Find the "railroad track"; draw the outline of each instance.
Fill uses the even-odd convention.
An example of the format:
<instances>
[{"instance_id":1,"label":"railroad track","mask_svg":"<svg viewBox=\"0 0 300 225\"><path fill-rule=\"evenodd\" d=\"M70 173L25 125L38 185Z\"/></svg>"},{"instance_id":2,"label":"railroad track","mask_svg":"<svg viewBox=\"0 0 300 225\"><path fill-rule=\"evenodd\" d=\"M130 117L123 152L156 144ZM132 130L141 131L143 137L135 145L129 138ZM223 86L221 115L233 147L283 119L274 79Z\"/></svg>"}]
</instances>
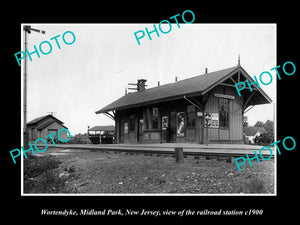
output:
<instances>
[{"instance_id":1,"label":"railroad track","mask_svg":"<svg viewBox=\"0 0 300 225\"><path fill-rule=\"evenodd\" d=\"M68 145L58 145L52 148L72 149L76 149L87 150L95 152L98 151L109 152L133 154L156 155L175 155L175 147L155 147L151 146L147 147L143 146L142 147L136 146L105 146L98 145L98 146L93 145L89 146L73 145L72 146ZM204 148L206 147L200 148L186 148L182 147L184 156L205 157L223 157L227 158L246 157L246 153L250 157L255 156L254 150L259 154L259 149L243 150L229 149L231 148L225 149L227 148L220 149ZM270 151L263 151L262 156L266 158L270 157ZM274 151L271 158L274 159Z\"/></svg>"},{"instance_id":2,"label":"railroad track","mask_svg":"<svg viewBox=\"0 0 300 225\"><path fill-rule=\"evenodd\" d=\"M90 149L90 151L96 151L115 152L119 153L123 152L128 153L133 155L134 154L154 155L170 155L175 156L175 150L171 151L157 150L140 150L120 149L100 149L102 150L94 149ZM220 157L229 158L246 157L246 153L218 152L198 152L184 151L184 148L183 151L184 156L205 157ZM247 155L251 157L255 156L254 152ZM266 159L267 158L271 155L263 154L263 155ZM271 158L272 159L274 159L274 153Z\"/></svg>"}]
</instances>

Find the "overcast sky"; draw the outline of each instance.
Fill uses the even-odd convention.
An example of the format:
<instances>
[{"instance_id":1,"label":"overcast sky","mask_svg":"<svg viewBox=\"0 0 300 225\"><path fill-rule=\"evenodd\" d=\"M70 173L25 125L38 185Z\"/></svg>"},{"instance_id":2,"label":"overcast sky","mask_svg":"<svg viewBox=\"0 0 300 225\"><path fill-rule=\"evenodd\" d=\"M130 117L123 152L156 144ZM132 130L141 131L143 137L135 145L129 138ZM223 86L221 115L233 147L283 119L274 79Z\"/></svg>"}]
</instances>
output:
<instances>
[{"instance_id":1,"label":"overcast sky","mask_svg":"<svg viewBox=\"0 0 300 225\"><path fill-rule=\"evenodd\" d=\"M275 72L269 70L276 66L276 25L272 24L186 24L182 22L179 29L176 24L172 24L172 31L166 35L161 33L159 38L153 32L151 41L146 35L139 46L133 33L139 30L152 29L154 24L26 24L38 29L46 30L46 35L34 32L28 35L28 48L29 52L33 51L33 45L39 46L42 41L51 41L53 50L49 55L40 54L40 58L33 54L31 63L28 59L28 121L55 111L54 116L63 121L72 134L87 132L87 126L106 125L115 124L112 120L101 114L95 114L95 112L115 100L123 96L128 83L134 83L141 78L147 79L148 88L156 86L159 80L161 85L175 81L175 75L179 80L203 74L207 66L209 72L236 66L240 54L242 67L252 76L258 76L263 71L270 71L276 77ZM256 106L247 113L250 125L254 125L256 121L273 120L273 104ZM260 85L275 103L276 97L276 78L269 86ZM77 38L72 45L67 45L62 41L61 37L65 31L72 31ZM61 49L57 48L55 41L49 39L60 34L58 39ZM66 35L66 39L72 40L71 35ZM43 45L45 52L48 46Z\"/></svg>"}]
</instances>

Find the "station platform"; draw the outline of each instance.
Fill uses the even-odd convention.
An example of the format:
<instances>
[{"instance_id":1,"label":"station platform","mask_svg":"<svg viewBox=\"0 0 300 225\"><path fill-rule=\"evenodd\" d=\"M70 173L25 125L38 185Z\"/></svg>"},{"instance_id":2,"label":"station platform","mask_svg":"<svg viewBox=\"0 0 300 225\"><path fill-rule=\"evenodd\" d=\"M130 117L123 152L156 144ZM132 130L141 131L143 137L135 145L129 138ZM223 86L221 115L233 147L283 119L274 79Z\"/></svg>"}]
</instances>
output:
<instances>
[{"instance_id":1,"label":"station platform","mask_svg":"<svg viewBox=\"0 0 300 225\"><path fill-rule=\"evenodd\" d=\"M166 143L144 144L67 144L57 144L54 147L53 144L48 144L48 147L54 148L73 149L87 150L96 151L109 151L128 152L145 153L168 154L173 154L176 148L182 148L185 155L195 155L230 156L236 157L240 156L244 156L247 154L250 156L255 155L255 151L259 156L260 152L260 149L265 146L238 144L212 144L204 145L206 144L183 143ZM261 153L266 159L272 154L272 159L275 154L274 148L272 148L272 153L270 151L268 148L264 148Z\"/></svg>"}]
</instances>

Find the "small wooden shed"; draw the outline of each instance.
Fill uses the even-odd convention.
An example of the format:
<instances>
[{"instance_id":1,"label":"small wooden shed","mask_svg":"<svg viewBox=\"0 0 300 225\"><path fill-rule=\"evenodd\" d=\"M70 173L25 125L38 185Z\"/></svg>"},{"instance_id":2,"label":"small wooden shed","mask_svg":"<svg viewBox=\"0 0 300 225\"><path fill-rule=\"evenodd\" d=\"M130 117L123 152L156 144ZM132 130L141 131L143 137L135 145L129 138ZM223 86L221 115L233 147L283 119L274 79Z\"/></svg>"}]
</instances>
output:
<instances>
[{"instance_id":1,"label":"small wooden shed","mask_svg":"<svg viewBox=\"0 0 300 225\"><path fill-rule=\"evenodd\" d=\"M54 140L58 140L57 134L59 130L64 128L69 129L67 127L63 125L64 123L60 120L53 116L49 114L49 115L42 116L34 119L27 123L27 128L29 140L30 142L34 142L36 139L41 138L48 140L45 136L54 132L56 134L52 136ZM68 140L68 135L67 131L63 130L60 134L60 138L64 140Z\"/></svg>"}]
</instances>

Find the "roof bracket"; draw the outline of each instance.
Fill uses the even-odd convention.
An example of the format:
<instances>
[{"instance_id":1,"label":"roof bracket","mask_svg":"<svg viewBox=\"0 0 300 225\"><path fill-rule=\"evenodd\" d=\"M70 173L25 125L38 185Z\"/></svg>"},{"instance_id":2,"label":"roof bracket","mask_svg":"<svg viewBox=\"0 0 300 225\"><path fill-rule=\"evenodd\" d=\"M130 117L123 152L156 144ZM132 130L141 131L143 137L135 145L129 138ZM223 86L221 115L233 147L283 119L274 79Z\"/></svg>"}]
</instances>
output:
<instances>
[{"instance_id":1,"label":"roof bracket","mask_svg":"<svg viewBox=\"0 0 300 225\"><path fill-rule=\"evenodd\" d=\"M254 93L253 91L244 103L243 106L243 111L245 111L245 110L249 105L248 104L253 97L256 93L255 90Z\"/></svg>"},{"instance_id":2,"label":"roof bracket","mask_svg":"<svg viewBox=\"0 0 300 225\"><path fill-rule=\"evenodd\" d=\"M249 108L248 109L244 111L244 114L251 110L255 105L251 105L253 106L249 106L251 107Z\"/></svg>"},{"instance_id":3,"label":"roof bracket","mask_svg":"<svg viewBox=\"0 0 300 225\"><path fill-rule=\"evenodd\" d=\"M197 105L185 97L185 95L182 97L187 101L193 105L197 108L201 110L203 109L201 108Z\"/></svg>"},{"instance_id":4,"label":"roof bracket","mask_svg":"<svg viewBox=\"0 0 300 225\"><path fill-rule=\"evenodd\" d=\"M107 112L103 113L104 115L113 120L115 120L115 116L109 113L110 112Z\"/></svg>"}]
</instances>

